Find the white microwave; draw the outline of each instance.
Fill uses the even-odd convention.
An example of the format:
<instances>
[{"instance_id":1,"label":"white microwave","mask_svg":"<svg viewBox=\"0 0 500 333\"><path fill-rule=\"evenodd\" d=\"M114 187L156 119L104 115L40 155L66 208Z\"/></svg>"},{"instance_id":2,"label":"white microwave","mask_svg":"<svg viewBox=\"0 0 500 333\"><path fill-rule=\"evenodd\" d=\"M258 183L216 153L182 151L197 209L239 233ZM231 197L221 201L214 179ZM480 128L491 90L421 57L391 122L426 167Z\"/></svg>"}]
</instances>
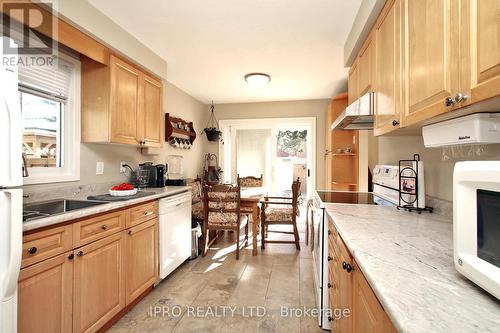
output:
<instances>
[{"instance_id":1,"label":"white microwave","mask_svg":"<svg viewBox=\"0 0 500 333\"><path fill-rule=\"evenodd\" d=\"M454 261L456 269L462 274L493 295L500 300L500 161L468 161L456 163L454 171L453 210L454 244Z\"/></svg>"}]
</instances>

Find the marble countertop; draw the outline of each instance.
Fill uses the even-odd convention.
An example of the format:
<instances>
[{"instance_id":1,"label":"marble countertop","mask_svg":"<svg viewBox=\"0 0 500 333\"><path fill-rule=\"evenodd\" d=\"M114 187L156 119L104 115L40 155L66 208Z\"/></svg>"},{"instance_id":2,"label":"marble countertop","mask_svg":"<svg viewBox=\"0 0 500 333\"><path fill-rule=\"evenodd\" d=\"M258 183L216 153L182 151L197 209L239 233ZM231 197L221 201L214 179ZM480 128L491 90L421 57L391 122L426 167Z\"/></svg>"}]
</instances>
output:
<instances>
[{"instance_id":1,"label":"marble countertop","mask_svg":"<svg viewBox=\"0 0 500 333\"><path fill-rule=\"evenodd\" d=\"M500 325L500 302L457 272L453 263L453 228L452 221L436 214L422 213L421 215L398 210L392 207L368 205L326 204L326 209L345 243L398 331L403 332L498 332Z\"/></svg>"},{"instance_id":2,"label":"marble countertop","mask_svg":"<svg viewBox=\"0 0 500 333\"><path fill-rule=\"evenodd\" d=\"M166 197L185 192L191 189L189 186L169 186L162 188L147 188L145 191L156 193L151 195L134 199L124 201L110 202L100 205L59 214L34 220L28 221L23 223L23 230L24 232L77 219L125 207L136 204ZM86 198L65 197L61 197L61 199L67 198L68 199L84 199Z\"/></svg>"}]
</instances>

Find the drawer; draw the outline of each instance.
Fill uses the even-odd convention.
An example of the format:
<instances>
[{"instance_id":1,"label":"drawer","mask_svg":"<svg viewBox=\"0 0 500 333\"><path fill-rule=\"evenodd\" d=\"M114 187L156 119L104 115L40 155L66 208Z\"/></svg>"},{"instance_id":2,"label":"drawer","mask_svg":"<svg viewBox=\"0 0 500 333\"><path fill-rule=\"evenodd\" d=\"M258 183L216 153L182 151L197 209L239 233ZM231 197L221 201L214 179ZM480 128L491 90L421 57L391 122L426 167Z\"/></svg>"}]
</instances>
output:
<instances>
[{"instance_id":1,"label":"drawer","mask_svg":"<svg viewBox=\"0 0 500 333\"><path fill-rule=\"evenodd\" d=\"M72 249L73 242L72 235L72 225L67 225L65 226L57 227L23 236L23 247L21 268L23 268L68 251Z\"/></svg>"},{"instance_id":2,"label":"drawer","mask_svg":"<svg viewBox=\"0 0 500 333\"><path fill-rule=\"evenodd\" d=\"M344 243L340 235L337 235L336 244L338 250L338 255L342 256L346 258L350 258L351 257L350 253Z\"/></svg>"},{"instance_id":3,"label":"drawer","mask_svg":"<svg viewBox=\"0 0 500 333\"><path fill-rule=\"evenodd\" d=\"M92 242L125 229L127 215L125 211L118 211L98 216L78 222L73 224L73 229L74 247L78 247Z\"/></svg>"},{"instance_id":4,"label":"drawer","mask_svg":"<svg viewBox=\"0 0 500 333\"><path fill-rule=\"evenodd\" d=\"M129 218L127 222L126 228L128 228L139 224L149 220L158 216L158 201L152 201L134 207L129 209Z\"/></svg>"}]
</instances>

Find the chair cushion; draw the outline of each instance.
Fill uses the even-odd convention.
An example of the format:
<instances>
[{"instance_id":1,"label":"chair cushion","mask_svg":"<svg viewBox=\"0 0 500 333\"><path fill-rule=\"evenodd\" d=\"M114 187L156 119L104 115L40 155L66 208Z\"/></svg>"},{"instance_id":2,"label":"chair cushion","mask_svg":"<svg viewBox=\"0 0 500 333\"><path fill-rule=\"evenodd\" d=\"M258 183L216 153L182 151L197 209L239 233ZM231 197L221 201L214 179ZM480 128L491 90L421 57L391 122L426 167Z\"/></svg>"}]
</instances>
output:
<instances>
[{"instance_id":1,"label":"chair cushion","mask_svg":"<svg viewBox=\"0 0 500 333\"><path fill-rule=\"evenodd\" d=\"M290 207L282 208L284 207L267 207L265 210L265 217L266 221L273 222L290 222L294 219L292 217L293 215L293 209Z\"/></svg>"},{"instance_id":2,"label":"chair cushion","mask_svg":"<svg viewBox=\"0 0 500 333\"><path fill-rule=\"evenodd\" d=\"M199 220L203 220L204 218L204 205L202 201L198 201L198 202L192 205L192 217Z\"/></svg>"},{"instance_id":3,"label":"chair cushion","mask_svg":"<svg viewBox=\"0 0 500 333\"><path fill-rule=\"evenodd\" d=\"M198 181L194 181L188 184L191 188L192 198L192 202L193 204L197 203L201 201L202 194L201 183Z\"/></svg>"},{"instance_id":4,"label":"chair cushion","mask_svg":"<svg viewBox=\"0 0 500 333\"><path fill-rule=\"evenodd\" d=\"M248 223L248 219L246 215L241 215L239 220L239 224L236 223L237 215L233 214L225 213L213 212L209 212L209 219L208 226L219 227L236 227L239 225L240 228Z\"/></svg>"}]
</instances>

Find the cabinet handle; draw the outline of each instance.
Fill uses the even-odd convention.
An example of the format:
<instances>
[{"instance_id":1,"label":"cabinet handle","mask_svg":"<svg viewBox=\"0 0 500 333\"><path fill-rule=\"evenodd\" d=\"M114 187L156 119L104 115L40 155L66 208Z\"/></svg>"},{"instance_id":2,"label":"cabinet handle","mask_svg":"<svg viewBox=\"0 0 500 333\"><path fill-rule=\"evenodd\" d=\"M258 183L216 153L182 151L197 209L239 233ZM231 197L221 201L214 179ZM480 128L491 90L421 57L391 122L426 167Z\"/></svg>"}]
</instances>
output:
<instances>
[{"instance_id":1,"label":"cabinet handle","mask_svg":"<svg viewBox=\"0 0 500 333\"><path fill-rule=\"evenodd\" d=\"M103 230L107 230L108 229L107 225L102 225L101 228Z\"/></svg>"},{"instance_id":2,"label":"cabinet handle","mask_svg":"<svg viewBox=\"0 0 500 333\"><path fill-rule=\"evenodd\" d=\"M154 214L154 212L152 211L147 211L149 212L144 212L144 216L149 216Z\"/></svg>"},{"instance_id":3,"label":"cabinet handle","mask_svg":"<svg viewBox=\"0 0 500 333\"><path fill-rule=\"evenodd\" d=\"M73 260L74 259L74 255L72 252L68 257L69 260Z\"/></svg>"},{"instance_id":4,"label":"cabinet handle","mask_svg":"<svg viewBox=\"0 0 500 333\"><path fill-rule=\"evenodd\" d=\"M448 97L444 100L446 101L444 102L446 107L450 107L454 105L455 103L454 99L452 97Z\"/></svg>"},{"instance_id":5,"label":"cabinet handle","mask_svg":"<svg viewBox=\"0 0 500 333\"><path fill-rule=\"evenodd\" d=\"M83 251L79 251L78 253L77 251L77 256L81 257L85 254L84 253Z\"/></svg>"},{"instance_id":6,"label":"cabinet handle","mask_svg":"<svg viewBox=\"0 0 500 333\"><path fill-rule=\"evenodd\" d=\"M128 235L132 235L132 230L128 230L127 234L128 232Z\"/></svg>"},{"instance_id":7,"label":"cabinet handle","mask_svg":"<svg viewBox=\"0 0 500 333\"><path fill-rule=\"evenodd\" d=\"M334 259L330 256L328 256L327 259L328 261L332 261Z\"/></svg>"},{"instance_id":8,"label":"cabinet handle","mask_svg":"<svg viewBox=\"0 0 500 333\"><path fill-rule=\"evenodd\" d=\"M345 270L346 270L347 266L347 263L344 261L342 264L342 269Z\"/></svg>"},{"instance_id":9,"label":"cabinet handle","mask_svg":"<svg viewBox=\"0 0 500 333\"><path fill-rule=\"evenodd\" d=\"M32 247L28 249L28 253L31 254L35 254L37 251L38 250L37 247Z\"/></svg>"},{"instance_id":10,"label":"cabinet handle","mask_svg":"<svg viewBox=\"0 0 500 333\"><path fill-rule=\"evenodd\" d=\"M454 103L458 103L457 104L462 102L468 99L468 96L461 93L457 93L454 98Z\"/></svg>"},{"instance_id":11,"label":"cabinet handle","mask_svg":"<svg viewBox=\"0 0 500 333\"><path fill-rule=\"evenodd\" d=\"M349 273L354 270L352 266L349 264L347 264L346 267L346 271Z\"/></svg>"},{"instance_id":12,"label":"cabinet handle","mask_svg":"<svg viewBox=\"0 0 500 333\"><path fill-rule=\"evenodd\" d=\"M332 234L331 230L328 230L328 235L331 235Z\"/></svg>"},{"instance_id":13,"label":"cabinet handle","mask_svg":"<svg viewBox=\"0 0 500 333\"><path fill-rule=\"evenodd\" d=\"M330 315L328 318L329 323L330 322L334 320L333 319Z\"/></svg>"},{"instance_id":14,"label":"cabinet handle","mask_svg":"<svg viewBox=\"0 0 500 333\"><path fill-rule=\"evenodd\" d=\"M332 288L332 284L330 283L327 284L328 288Z\"/></svg>"},{"instance_id":15,"label":"cabinet handle","mask_svg":"<svg viewBox=\"0 0 500 333\"><path fill-rule=\"evenodd\" d=\"M400 123L396 120L393 120L392 123L393 126L396 126Z\"/></svg>"}]
</instances>

